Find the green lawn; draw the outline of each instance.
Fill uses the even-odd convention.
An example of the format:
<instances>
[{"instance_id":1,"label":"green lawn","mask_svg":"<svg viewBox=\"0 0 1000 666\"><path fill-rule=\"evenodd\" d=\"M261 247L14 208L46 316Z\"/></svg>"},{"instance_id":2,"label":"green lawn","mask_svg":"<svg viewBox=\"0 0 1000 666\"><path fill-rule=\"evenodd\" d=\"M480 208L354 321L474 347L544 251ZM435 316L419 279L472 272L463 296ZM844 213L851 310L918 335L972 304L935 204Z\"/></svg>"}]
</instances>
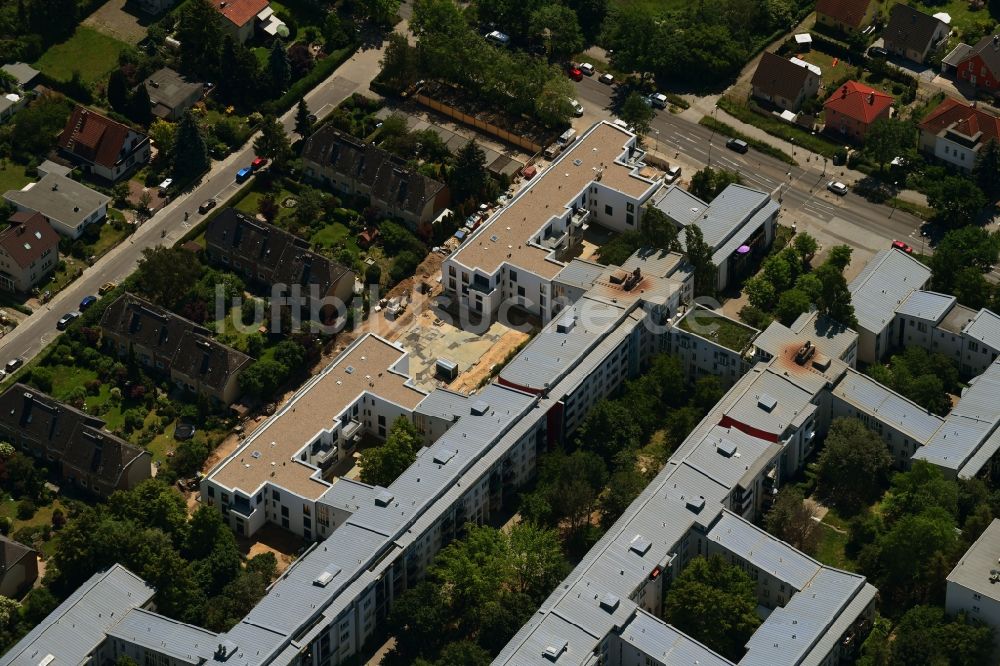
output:
<instances>
[{"instance_id":1,"label":"green lawn","mask_svg":"<svg viewBox=\"0 0 1000 666\"><path fill-rule=\"evenodd\" d=\"M82 81L88 85L100 80L117 65L119 54L129 46L125 43L105 35L89 27L80 26L69 40L51 47L34 63L34 67L56 80L69 81L72 77L74 71L79 71Z\"/></svg>"},{"instance_id":2,"label":"green lawn","mask_svg":"<svg viewBox=\"0 0 1000 666\"><path fill-rule=\"evenodd\" d=\"M12 521L11 536L21 529L35 527L40 527L50 523L55 509L60 508L64 514L68 514L68 510L59 499L55 499L51 504L39 507L33 517L27 520L21 520L17 518L17 506L18 502L7 496L0 504L0 517L9 517ZM41 549L46 558L51 557L55 549L57 532L53 532L53 537L42 544Z\"/></svg>"},{"instance_id":3,"label":"green lawn","mask_svg":"<svg viewBox=\"0 0 1000 666\"><path fill-rule=\"evenodd\" d=\"M326 250L331 250L339 246L345 247L357 261L361 251L357 244L356 238L346 226L339 222L333 222L317 232L310 238L311 242L318 248Z\"/></svg>"},{"instance_id":4,"label":"green lawn","mask_svg":"<svg viewBox=\"0 0 1000 666\"><path fill-rule=\"evenodd\" d=\"M680 328L710 340L722 346L737 352L742 352L757 333L754 329L729 318L710 312L699 311L688 317L684 317L680 323ZM702 329L703 327L715 329L710 332L693 329Z\"/></svg>"},{"instance_id":5,"label":"green lawn","mask_svg":"<svg viewBox=\"0 0 1000 666\"><path fill-rule=\"evenodd\" d=\"M640 7L649 11L658 12L665 10L675 10L685 8L689 3L685 0L612 0L610 4L617 7Z\"/></svg>"},{"instance_id":6,"label":"green lawn","mask_svg":"<svg viewBox=\"0 0 1000 666\"><path fill-rule=\"evenodd\" d=\"M968 0L940 0L936 1L918 0L908 0L906 3L930 15L940 12L946 12L952 17L951 25L954 31L961 35L977 24L983 22L991 22L995 24L996 20L991 17L988 7L977 11L970 9ZM897 2L888 2L881 6L887 21L892 7Z\"/></svg>"},{"instance_id":7,"label":"green lawn","mask_svg":"<svg viewBox=\"0 0 1000 666\"><path fill-rule=\"evenodd\" d=\"M0 161L0 193L13 189L20 189L32 180L26 173L24 167L14 163L8 159L4 159Z\"/></svg>"},{"instance_id":8,"label":"green lawn","mask_svg":"<svg viewBox=\"0 0 1000 666\"><path fill-rule=\"evenodd\" d=\"M820 523L820 538L816 554L816 559L827 565L850 571L856 570L855 564L845 556L845 548L849 536L823 523Z\"/></svg>"}]
</instances>

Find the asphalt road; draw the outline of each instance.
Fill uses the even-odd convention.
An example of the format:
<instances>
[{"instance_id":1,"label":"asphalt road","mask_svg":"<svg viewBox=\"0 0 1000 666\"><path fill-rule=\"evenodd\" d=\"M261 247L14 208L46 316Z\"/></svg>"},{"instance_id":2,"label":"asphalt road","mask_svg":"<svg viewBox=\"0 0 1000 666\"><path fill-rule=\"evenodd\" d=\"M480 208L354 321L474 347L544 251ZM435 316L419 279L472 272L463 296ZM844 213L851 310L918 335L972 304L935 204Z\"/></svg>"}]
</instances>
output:
<instances>
[{"instance_id":1,"label":"asphalt road","mask_svg":"<svg viewBox=\"0 0 1000 666\"><path fill-rule=\"evenodd\" d=\"M853 230L862 230L866 237L877 236L886 245L896 238L919 244L922 220L910 214L887 206L873 204L852 192L840 197L826 190L826 183L839 178L837 166L815 163L792 167L777 159L751 149L744 155L725 148L726 137L676 114L662 110L657 112L646 141L647 146L668 157L677 156L700 167L709 163L739 172L746 184L774 194L783 201L783 216L806 219L824 227L828 234L852 245ZM598 109L605 114L610 113L612 88L598 82L595 75L575 84L578 97L586 108Z\"/></svg>"},{"instance_id":2,"label":"asphalt road","mask_svg":"<svg viewBox=\"0 0 1000 666\"><path fill-rule=\"evenodd\" d=\"M242 148L221 161L213 163L211 169L193 189L178 196L135 230L131 237L113 249L84 271L83 275L53 297L49 303L39 308L0 340L0 365L17 356L29 360L58 335L55 323L66 313L76 310L85 296L97 293L100 286L109 281L119 282L134 271L144 248L173 244L202 218L196 210L203 201L214 198L221 203L230 197L239 187L234 180L235 173L254 159L252 137ZM366 88L380 67L381 49L360 50L323 82L306 95L307 106L321 119L353 92ZM294 125L295 106L280 119L289 133Z\"/></svg>"}]
</instances>

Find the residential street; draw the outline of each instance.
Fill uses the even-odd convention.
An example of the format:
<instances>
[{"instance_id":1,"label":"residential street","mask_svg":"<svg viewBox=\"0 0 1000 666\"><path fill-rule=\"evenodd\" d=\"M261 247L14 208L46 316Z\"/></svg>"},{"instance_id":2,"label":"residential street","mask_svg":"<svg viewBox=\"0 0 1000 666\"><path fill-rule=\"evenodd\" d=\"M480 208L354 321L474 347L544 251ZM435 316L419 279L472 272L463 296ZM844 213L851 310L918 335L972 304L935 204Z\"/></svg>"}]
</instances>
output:
<instances>
[{"instance_id":1,"label":"residential street","mask_svg":"<svg viewBox=\"0 0 1000 666\"><path fill-rule=\"evenodd\" d=\"M76 310L84 296L97 293L100 286L107 281L120 281L133 272L144 248L160 245L173 245L201 216L196 212L201 202L215 197L221 204L239 188L233 178L239 168L250 164L254 157L252 137L244 147L220 162L215 163L196 188L179 196L139 227L131 237L105 255L76 280L0 340L0 364L19 356L29 360L57 336L56 323L63 314ZM378 72L382 53L381 48L368 48L359 51L334 71L332 75L306 95L307 105L321 119L347 97L357 91L367 91L369 83ZM294 125L295 106L280 118L289 133ZM403 31L408 30L408 23L404 21L396 27Z\"/></svg>"}]
</instances>

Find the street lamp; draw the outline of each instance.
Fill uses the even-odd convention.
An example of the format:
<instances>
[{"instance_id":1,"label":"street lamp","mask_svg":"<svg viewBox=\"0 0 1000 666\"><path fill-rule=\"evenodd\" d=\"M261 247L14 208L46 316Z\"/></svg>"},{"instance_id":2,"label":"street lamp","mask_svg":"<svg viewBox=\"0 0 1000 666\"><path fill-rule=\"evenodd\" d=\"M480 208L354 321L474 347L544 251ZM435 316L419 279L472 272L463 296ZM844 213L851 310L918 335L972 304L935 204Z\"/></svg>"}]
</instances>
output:
<instances>
[{"instance_id":1,"label":"street lamp","mask_svg":"<svg viewBox=\"0 0 1000 666\"><path fill-rule=\"evenodd\" d=\"M709 145L708 160L708 166L711 167L711 160L713 143L715 131L717 120L717 115L718 105L716 104L713 109L713 114L712 133L710 137Z\"/></svg>"}]
</instances>

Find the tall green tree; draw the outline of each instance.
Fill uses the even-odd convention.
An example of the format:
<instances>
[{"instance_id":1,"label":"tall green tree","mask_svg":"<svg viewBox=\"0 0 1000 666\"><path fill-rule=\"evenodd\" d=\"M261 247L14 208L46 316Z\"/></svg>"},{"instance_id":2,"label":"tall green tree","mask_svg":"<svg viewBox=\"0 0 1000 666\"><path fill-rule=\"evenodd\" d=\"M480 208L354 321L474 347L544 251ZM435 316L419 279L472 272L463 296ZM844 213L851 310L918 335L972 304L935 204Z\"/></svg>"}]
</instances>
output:
<instances>
[{"instance_id":1,"label":"tall green tree","mask_svg":"<svg viewBox=\"0 0 1000 666\"><path fill-rule=\"evenodd\" d=\"M992 650L993 629L973 620L963 614L947 619L941 606L917 606L907 611L896 626L891 644L892 661L896 664L949 664L971 666L988 663Z\"/></svg>"},{"instance_id":2,"label":"tall green tree","mask_svg":"<svg viewBox=\"0 0 1000 666\"><path fill-rule=\"evenodd\" d=\"M648 4L634 3L632 4L617 4L608 14L601 43L613 51L611 60L615 67L623 71L644 73L656 72L660 69L665 35L663 28L662 16Z\"/></svg>"},{"instance_id":3,"label":"tall green tree","mask_svg":"<svg viewBox=\"0 0 1000 666\"><path fill-rule=\"evenodd\" d=\"M376 24L384 26L388 26L396 15L399 9L401 2L400 0L356 0L355 5L356 9L360 14L360 18L364 18Z\"/></svg>"},{"instance_id":4,"label":"tall green tree","mask_svg":"<svg viewBox=\"0 0 1000 666\"><path fill-rule=\"evenodd\" d=\"M707 166L693 174L689 190L692 194L709 203L729 185L742 183L742 177L735 171L724 169L714 169Z\"/></svg>"},{"instance_id":5,"label":"tall green tree","mask_svg":"<svg viewBox=\"0 0 1000 666\"><path fill-rule=\"evenodd\" d=\"M952 229L964 227L973 223L985 207L988 201L982 190L971 180L964 177L954 176L946 176L933 187L927 196L928 203L934 210L934 220L943 226Z\"/></svg>"},{"instance_id":6,"label":"tall green tree","mask_svg":"<svg viewBox=\"0 0 1000 666\"><path fill-rule=\"evenodd\" d=\"M418 65L416 49L410 45L406 36L394 31L388 36L380 63L381 69L379 80L383 81L397 91L402 91L418 79Z\"/></svg>"},{"instance_id":7,"label":"tall green tree","mask_svg":"<svg viewBox=\"0 0 1000 666\"><path fill-rule=\"evenodd\" d=\"M820 490L826 500L846 513L854 513L878 496L880 487L884 486L888 472L892 462L884 442L857 420L838 417L832 422L817 464L817 474Z\"/></svg>"},{"instance_id":8,"label":"tall green tree","mask_svg":"<svg viewBox=\"0 0 1000 666\"><path fill-rule=\"evenodd\" d=\"M449 182L452 193L456 201L463 202L471 198L481 198L486 194L490 181L489 173L486 168L485 154L474 140L471 140L460 148L456 155Z\"/></svg>"},{"instance_id":9,"label":"tall green tree","mask_svg":"<svg viewBox=\"0 0 1000 666\"><path fill-rule=\"evenodd\" d=\"M551 127L561 127L567 124L573 113L573 108L570 101L573 95L573 88L568 78L562 77L554 77L546 81L535 101L534 108L535 114L542 122Z\"/></svg>"},{"instance_id":10,"label":"tall green tree","mask_svg":"<svg viewBox=\"0 0 1000 666\"><path fill-rule=\"evenodd\" d=\"M256 100L261 83L261 70L259 61L252 51L227 34L223 40L221 49L219 82L218 87L224 98L238 105L246 105Z\"/></svg>"},{"instance_id":11,"label":"tall green tree","mask_svg":"<svg viewBox=\"0 0 1000 666\"><path fill-rule=\"evenodd\" d=\"M913 147L915 141L916 129L910 120L901 120L897 118L885 118L875 121L865 135L864 152L879 165L879 169L883 170L886 164L905 151Z\"/></svg>"},{"instance_id":12,"label":"tall green tree","mask_svg":"<svg viewBox=\"0 0 1000 666\"><path fill-rule=\"evenodd\" d=\"M304 97L299 100L297 107L295 121L295 132L300 135L303 139L308 137L313 132L313 124L310 118L310 112Z\"/></svg>"},{"instance_id":13,"label":"tall green tree","mask_svg":"<svg viewBox=\"0 0 1000 666\"><path fill-rule=\"evenodd\" d=\"M737 662L744 653L744 646L761 622L756 612L757 602L754 585L747 573L726 561L719 555L708 557L695 557L679 574L666 597L664 613L666 621L725 657Z\"/></svg>"},{"instance_id":14,"label":"tall green tree","mask_svg":"<svg viewBox=\"0 0 1000 666\"><path fill-rule=\"evenodd\" d=\"M676 225L660 210L654 206L650 205L643 209L640 224L640 230L646 242L650 246L662 251L677 251L681 249L678 240L678 231Z\"/></svg>"},{"instance_id":15,"label":"tall green tree","mask_svg":"<svg viewBox=\"0 0 1000 666\"><path fill-rule=\"evenodd\" d=\"M144 249L130 284L132 289L157 304L168 309L175 309L193 288L201 273L201 264L193 254L179 248L158 246Z\"/></svg>"},{"instance_id":16,"label":"tall green tree","mask_svg":"<svg viewBox=\"0 0 1000 666\"><path fill-rule=\"evenodd\" d=\"M132 91L128 98L128 105L126 114L132 121L145 126L149 124L152 120L152 103L147 89L144 83L140 82Z\"/></svg>"},{"instance_id":17,"label":"tall green tree","mask_svg":"<svg viewBox=\"0 0 1000 666\"><path fill-rule=\"evenodd\" d=\"M273 116L265 116L260 126L259 135L254 141L254 150L257 155L272 160L274 170L282 170L291 155L291 146L287 134L279 121Z\"/></svg>"},{"instance_id":18,"label":"tall green tree","mask_svg":"<svg viewBox=\"0 0 1000 666\"><path fill-rule=\"evenodd\" d=\"M994 203L1000 196L1000 142L992 138L978 154L973 172L976 183L987 198L987 202Z\"/></svg>"},{"instance_id":19,"label":"tall green tree","mask_svg":"<svg viewBox=\"0 0 1000 666\"><path fill-rule=\"evenodd\" d=\"M412 464L416 457L416 451L421 447L421 438L415 426L407 418L400 416L392 425L385 442L380 445L374 446L361 452L361 481L373 485L387 486Z\"/></svg>"},{"instance_id":20,"label":"tall green tree","mask_svg":"<svg viewBox=\"0 0 1000 666\"><path fill-rule=\"evenodd\" d=\"M530 29L533 35L542 38L547 46L548 54L553 61L564 61L583 49L584 43L583 35L575 12L568 7L558 4L547 4L541 6L532 13L530 20Z\"/></svg>"},{"instance_id":21,"label":"tall green tree","mask_svg":"<svg viewBox=\"0 0 1000 666\"><path fill-rule=\"evenodd\" d=\"M626 98L618 114L620 118L633 127L638 134L643 135L648 134L650 127L650 123L656 114L648 102L640 92L633 91Z\"/></svg>"},{"instance_id":22,"label":"tall green tree","mask_svg":"<svg viewBox=\"0 0 1000 666\"><path fill-rule=\"evenodd\" d=\"M79 13L76 0L33 0L28 6L27 11L18 10L29 18L31 30L40 35L48 42L58 41L70 36L76 27L79 19Z\"/></svg>"},{"instance_id":23,"label":"tall green tree","mask_svg":"<svg viewBox=\"0 0 1000 666\"><path fill-rule=\"evenodd\" d=\"M715 294L717 275L717 268L712 261L712 248L705 242L702 231L697 225L692 224L685 227L685 251L688 261L693 268L694 290L695 297Z\"/></svg>"},{"instance_id":24,"label":"tall green tree","mask_svg":"<svg viewBox=\"0 0 1000 666\"><path fill-rule=\"evenodd\" d=\"M173 177L180 182L187 182L208 170L210 163L204 139L200 128L193 114L189 110L184 112L178 124L174 153Z\"/></svg>"},{"instance_id":25,"label":"tall green tree","mask_svg":"<svg viewBox=\"0 0 1000 666\"><path fill-rule=\"evenodd\" d=\"M221 15L209 0L192 0L183 5L177 25L176 38L183 44L180 53L180 68L185 73L201 77L205 80L217 80L220 62L220 47L223 41L223 33L221 23Z\"/></svg>"},{"instance_id":26,"label":"tall green tree","mask_svg":"<svg viewBox=\"0 0 1000 666\"><path fill-rule=\"evenodd\" d=\"M988 231L980 227L969 226L946 232L939 242L930 260L932 271L932 283L935 290L945 293L953 293L957 276L963 268L973 268L982 273L990 271L1000 258L1000 233Z\"/></svg>"},{"instance_id":27,"label":"tall green tree","mask_svg":"<svg viewBox=\"0 0 1000 666\"><path fill-rule=\"evenodd\" d=\"M273 43L269 53L268 62L268 72L270 81L274 90L280 92L287 90L291 80L291 69L286 48L280 38L276 38Z\"/></svg>"},{"instance_id":28,"label":"tall green tree","mask_svg":"<svg viewBox=\"0 0 1000 666\"><path fill-rule=\"evenodd\" d=\"M108 103L112 110L121 113L125 113L128 104L129 96L128 90L129 86L127 79L121 68L115 68L109 75L106 92Z\"/></svg>"},{"instance_id":29,"label":"tall green tree","mask_svg":"<svg viewBox=\"0 0 1000 666\"><path fill-rule=\"evenodd\" d=\"M765 517L764 524L768 532L807 554L815 554L820 536L820 526L816 518L817 512L814 506L807 503L801 490L790 484L782 489Z\"/></svg>"}]
</instances>

